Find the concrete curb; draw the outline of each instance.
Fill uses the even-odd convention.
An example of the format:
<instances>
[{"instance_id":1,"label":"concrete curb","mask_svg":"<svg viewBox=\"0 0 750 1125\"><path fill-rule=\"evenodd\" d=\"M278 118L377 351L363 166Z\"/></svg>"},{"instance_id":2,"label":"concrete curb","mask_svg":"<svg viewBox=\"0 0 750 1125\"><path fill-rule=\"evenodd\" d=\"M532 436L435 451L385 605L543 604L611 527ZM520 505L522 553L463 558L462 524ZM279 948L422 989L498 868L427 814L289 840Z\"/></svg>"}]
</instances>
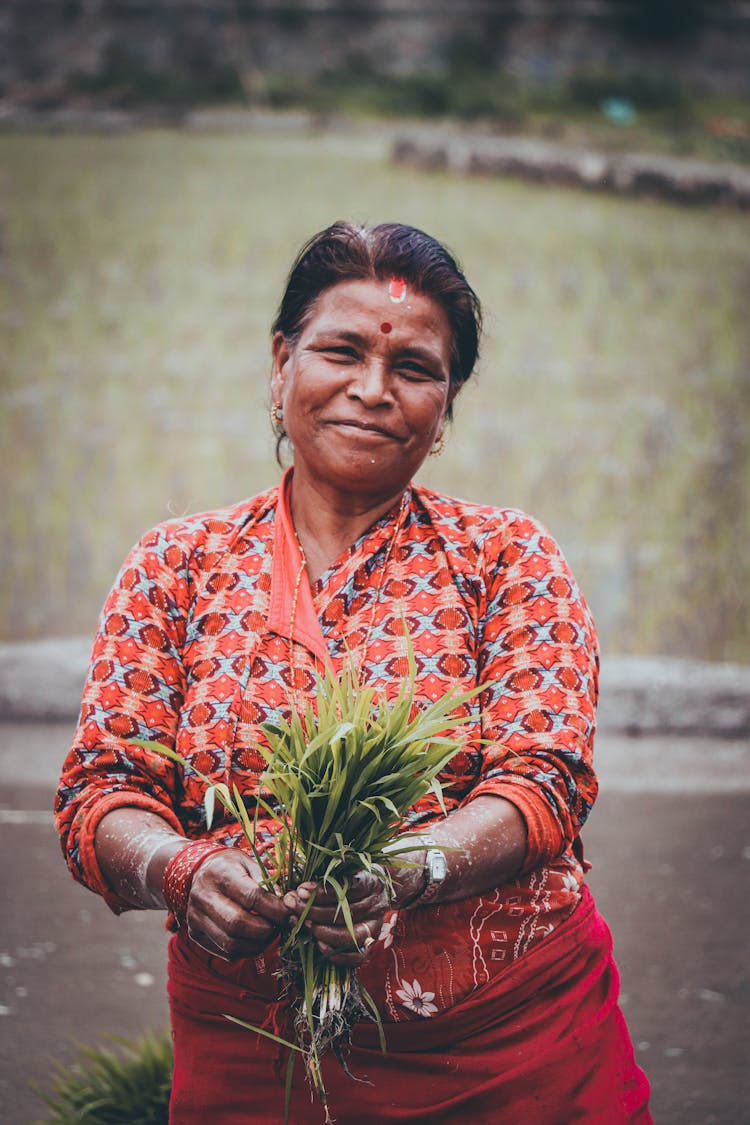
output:
<instances>
[{"instance_id":1,"label":"concrete curb","mask_svg":"<svg viewBox=\"0 0 750 1125\"><path fill-rule=\"evenodd\" d=\"M602 663L599 731L631 737L678 736L738 739L750 736L750 665L718 664L659 657L611 657ZM49 722L75 720L78 713L83 682L91 649L91 639L76 637L0 644L0 722Z\"/></svg>"},{"instance_id":2,"label":"concrete curb","mask_svg":"<svg viewBox=\"0 0 750 1125\"><path fill-rule=\"evenodd\" d=\"M50 722L76 720L80 706L83 684L91 652L92 638L72 637L8 643L0 643L0 721Z\"/></svg>"},{"instance_id":3,"label":"concrete curb","mask_svg":"<svg viewBox=\"0 0 750 1125\"><path fill-rule=\"evenodd\" d=\"M500 137L422 130L396 137L392 151L393 162L423 169L447 169L467 173L517 177L538 182L566 184L609 191L621 194L657 196L685 203L719 203L750 208L750 168L735 164L720 164L651 154L598 152L526 137Z\"/></svg>"},{"instance_id":4,"label":"concrete curb","mask_svg":"<svg viewBox=\"0 0 750 1125\"><path fill-rule=\"evenodd\" d=\"M602 662L600 684L599 729L604 732L647 737L669 735L715 738L743 738L750 735L750 665L702 662L676 658L627 656L610 658Z\"/></svg>"}]
</instances>

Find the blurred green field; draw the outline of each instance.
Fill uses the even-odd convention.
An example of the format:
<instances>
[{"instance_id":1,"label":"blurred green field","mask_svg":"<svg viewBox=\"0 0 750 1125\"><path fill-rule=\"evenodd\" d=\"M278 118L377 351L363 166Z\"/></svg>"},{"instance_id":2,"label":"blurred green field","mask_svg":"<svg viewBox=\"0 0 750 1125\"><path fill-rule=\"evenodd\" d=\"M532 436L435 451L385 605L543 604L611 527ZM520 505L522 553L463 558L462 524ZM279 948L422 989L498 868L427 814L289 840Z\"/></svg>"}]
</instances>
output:
<instances>
[{"instance_id":1,"label":"blurred green field","mask_svg":"<svg viewBox=\"0 0 750 1125\"><path fill-rule=\"evenodd\" d=\"M171 515L229 503L273 483L278 475L267 416L268 329L291 257L305 238L337 217L402 220L425 228L455 249L485 304L488 331L478 380L463 392L446 452L422 479L453 494L529 509L544 520L561 542L597 616L605 653L659 653L747 661L750 630L750 214L702 209L389 166L387 131L363 128L360 132L205 134L146 130L116 136L0 134L3 215L0 284L0 436L5 477L2 538L1 636L6 639L93 631L100 603L128 546L148 526Z\"/></svg>"}]
</instances>

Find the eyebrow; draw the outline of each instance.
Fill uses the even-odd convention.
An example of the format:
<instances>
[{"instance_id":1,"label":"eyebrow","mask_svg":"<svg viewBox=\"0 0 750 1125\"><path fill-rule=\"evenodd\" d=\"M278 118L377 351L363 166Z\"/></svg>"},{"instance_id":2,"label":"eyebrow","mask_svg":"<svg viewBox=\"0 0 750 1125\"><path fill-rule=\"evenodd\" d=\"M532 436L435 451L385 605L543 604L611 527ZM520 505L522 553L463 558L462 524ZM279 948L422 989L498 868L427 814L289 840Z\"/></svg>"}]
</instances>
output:
<instances>
[{"instance_id":1,"label":"eyebrow","mask_svg":"<svg viewBox=\"0 0 750 1125\"><path fill-rule=\"evenodd\" d=\"M331 327L330 329L323 327L314 334L309 342L308 346L321 346L321 343L329 339L362 347L366 346L369 340L367 336L348 329ZM443 365L442 360L436 351L418 344L396 345L396 354L402 357L411 357L421 360L429 365L442 369Z\"/></svg>"}]
</instances>

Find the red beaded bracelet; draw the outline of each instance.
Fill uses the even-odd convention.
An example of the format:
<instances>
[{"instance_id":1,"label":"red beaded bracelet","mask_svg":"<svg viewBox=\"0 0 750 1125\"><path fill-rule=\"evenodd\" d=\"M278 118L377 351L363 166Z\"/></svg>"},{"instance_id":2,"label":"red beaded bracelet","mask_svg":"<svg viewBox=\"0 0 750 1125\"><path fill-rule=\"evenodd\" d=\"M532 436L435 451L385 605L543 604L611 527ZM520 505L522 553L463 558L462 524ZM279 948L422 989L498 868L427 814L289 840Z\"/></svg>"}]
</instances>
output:
<instances>
[{"instance_id":1,"label":"red beaded bracelet","mask_svg":"<svg viewBox=\"0 0 750 1125\"><path fill-rule=\"evenodd\" d=\"M188 843L173 855L165 867L162 882L162 889L166 905L180 926L185 923L189 896L193 880L199 868L211 855L226 849L226 845L207 839L198 839Z\"/></svg>"}]
</instances>

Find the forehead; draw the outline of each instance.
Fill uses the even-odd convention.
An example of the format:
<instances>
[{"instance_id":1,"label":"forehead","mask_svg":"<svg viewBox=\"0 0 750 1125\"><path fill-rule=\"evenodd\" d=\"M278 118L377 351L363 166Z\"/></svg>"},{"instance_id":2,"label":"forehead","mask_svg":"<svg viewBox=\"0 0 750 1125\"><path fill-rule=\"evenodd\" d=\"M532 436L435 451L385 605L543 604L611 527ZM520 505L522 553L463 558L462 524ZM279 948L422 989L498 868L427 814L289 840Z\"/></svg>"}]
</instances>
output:
<instances>
[{"instance_id":1,"label":"forehead","mask_svg":"<svg viewBox=\"0 0 750 1125\"><path fill-rule=\"evenodd\" d=\"M315 301L303 331L305 335L341 328L363 330L376 330L380 333L385 322L389 325L388 334L395 338L418 334L424 341L425 334L450 351L451 333L446 313L438 302L414 289L406 282L404 290L399 289L397 301L393 299L393 287L390 278L386 280L357 280L341 282L324 291Z\"/></svg>"}]
</instances>

